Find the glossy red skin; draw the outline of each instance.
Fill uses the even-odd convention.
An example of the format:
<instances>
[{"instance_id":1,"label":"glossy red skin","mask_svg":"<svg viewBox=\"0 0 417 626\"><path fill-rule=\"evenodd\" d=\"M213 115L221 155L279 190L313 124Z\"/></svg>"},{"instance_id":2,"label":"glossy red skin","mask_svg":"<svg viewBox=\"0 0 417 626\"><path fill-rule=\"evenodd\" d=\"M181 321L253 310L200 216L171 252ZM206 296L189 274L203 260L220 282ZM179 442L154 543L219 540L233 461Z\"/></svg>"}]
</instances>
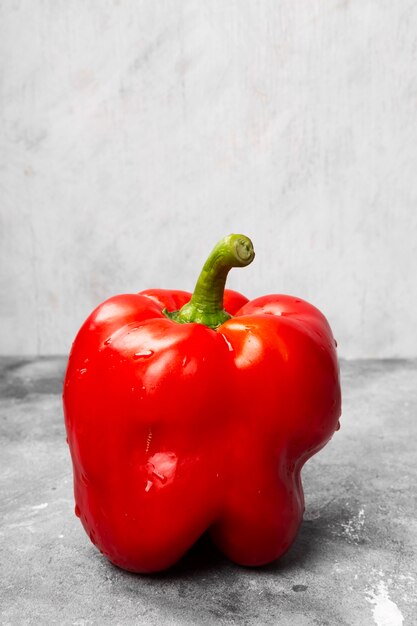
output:
<instances>
[{"instance_id":1,"label":"glossy red skin","mask_svg":"<svg viewBox=\"0 0 417 626\"><path fill-rule=\"evenodd\" d=\"M218 547L236 563L253 566L269 563L283 554L294 541L302 519L304 503L300 472L305 461L326 444L337 428L341 409L339 374L334 338L325 317L314 307L301 299L283 295L269 295L250 301L234 291L225 291L225 308L234 316L215 331L197 323L179 324L165 317L161 309L178 310L192 295L181 291L150 290L137 294L120 295L107 300L92 313L79 331L70 355L64 386L65 421L73 464L76 511L93 543L116 565L135 572L155 572L173 565L207 529Z\"/></svg>"}]
</instances>

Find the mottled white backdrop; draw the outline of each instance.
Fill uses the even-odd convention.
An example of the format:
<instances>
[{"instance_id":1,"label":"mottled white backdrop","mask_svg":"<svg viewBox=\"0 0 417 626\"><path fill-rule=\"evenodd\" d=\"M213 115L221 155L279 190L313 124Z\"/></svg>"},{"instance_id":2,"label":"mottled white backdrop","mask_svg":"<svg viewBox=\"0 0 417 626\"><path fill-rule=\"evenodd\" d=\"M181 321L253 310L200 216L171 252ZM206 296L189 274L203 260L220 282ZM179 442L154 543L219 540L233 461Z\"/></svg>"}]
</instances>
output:
<instances>
[{"instance_id":1,"label":"mottled white backdrop","mask_svg":"<svg viewBox=\"0 0 417 626\"><path fill-rule=\"evenodd\" d=\"M0 0L0 131L1 135L0 166L0 352L4 354L66 354L78 328L92 308L111 295L154 287L191 289L206 255L218 239L231 232L243 232L253 239L257 255L251 267L232 271L228 285L252 297L270 292L290 293L310 300L327 315L339 344L341 357L408 357L417 355L417 282L415 268L417 239L417 2L408 0Z\"/></svg>"}]
</instances>

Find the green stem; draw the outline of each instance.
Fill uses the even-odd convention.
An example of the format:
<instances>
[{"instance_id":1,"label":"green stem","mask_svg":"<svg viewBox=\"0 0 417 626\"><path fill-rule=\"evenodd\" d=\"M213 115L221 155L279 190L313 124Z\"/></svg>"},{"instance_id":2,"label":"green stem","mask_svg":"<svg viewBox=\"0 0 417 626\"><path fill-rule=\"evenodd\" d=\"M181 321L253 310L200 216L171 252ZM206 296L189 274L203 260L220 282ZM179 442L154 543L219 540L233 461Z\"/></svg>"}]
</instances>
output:
<instances>
[{"instance_id":1,"label":"green stem","mask_svg":"<svg viewBox=\"0 0 417 626\"><path fill-rule=\"evenodd\" d=\"M179 323L186 323L193 322L203 324L213 329L219 326L232 316L224 310L223 300L225 285L228 273L232 267L243 267L249 265L253 260L255 255L252 243L248 237L238 234L231 234L217 243L204 265L196 284L191 300L178 311L171 312L163 311L167 316Z\"/></svg>"}]
</instances>

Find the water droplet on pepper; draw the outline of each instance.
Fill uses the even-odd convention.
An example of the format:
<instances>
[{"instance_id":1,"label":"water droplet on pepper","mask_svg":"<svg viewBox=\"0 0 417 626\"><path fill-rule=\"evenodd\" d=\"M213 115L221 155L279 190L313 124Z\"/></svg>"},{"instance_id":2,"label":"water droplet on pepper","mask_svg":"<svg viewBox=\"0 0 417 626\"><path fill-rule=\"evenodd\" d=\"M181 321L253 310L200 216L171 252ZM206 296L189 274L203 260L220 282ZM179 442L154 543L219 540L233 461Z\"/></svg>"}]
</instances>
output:
<instances>
[{"instance_id":1,"label":"water droplet on pepper","mask_svg":"<svg viewBox=\"0 0 417 626\"><path fill-rule=\"evenodd\" d=\"M153 475L159 479L162 483L165 483L167 479L164 475L155 470L152 471Z\"/></svg>"},{"instance_id":2,"label":"water droplet on pepper","mask_svg":"<svg viewBox=\"0 0 417 626\"><path fill-rule=\"evenodd\" d=\"M132 358L136 360L142 358L147 358L153 355L155 353L151 350L143 350L143 351L135 353Z\"/></svg>"}]
</instances>

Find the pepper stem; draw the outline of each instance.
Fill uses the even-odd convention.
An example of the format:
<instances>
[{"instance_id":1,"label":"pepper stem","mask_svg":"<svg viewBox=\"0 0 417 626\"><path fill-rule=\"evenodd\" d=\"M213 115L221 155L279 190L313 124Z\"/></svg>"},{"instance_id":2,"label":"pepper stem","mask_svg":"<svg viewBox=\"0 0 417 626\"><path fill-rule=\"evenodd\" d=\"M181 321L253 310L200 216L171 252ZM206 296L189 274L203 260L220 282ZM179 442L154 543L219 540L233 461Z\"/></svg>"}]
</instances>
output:
<instances>
[{"instance_id":1,"label":"pepper stem","mask_svg":"<svg viewBox=\"0 0 417 626\"><path fill-rule=\"evenodd\" d=\"M170 312L164 310L165 315L179 323L186 323L193 322L206 325L213 330L232 317L225 311L223 303L224 292L227 276L232 267L243 267L249 265L253 260L255 255L252 243L248 237L240 234L231 234L219 241L212 251L204 265L196 284L191 300L178 311Z\"/></svg>"}]
</instances>

